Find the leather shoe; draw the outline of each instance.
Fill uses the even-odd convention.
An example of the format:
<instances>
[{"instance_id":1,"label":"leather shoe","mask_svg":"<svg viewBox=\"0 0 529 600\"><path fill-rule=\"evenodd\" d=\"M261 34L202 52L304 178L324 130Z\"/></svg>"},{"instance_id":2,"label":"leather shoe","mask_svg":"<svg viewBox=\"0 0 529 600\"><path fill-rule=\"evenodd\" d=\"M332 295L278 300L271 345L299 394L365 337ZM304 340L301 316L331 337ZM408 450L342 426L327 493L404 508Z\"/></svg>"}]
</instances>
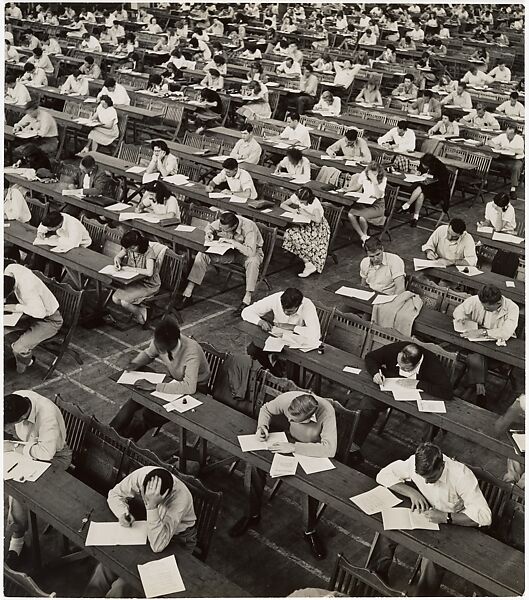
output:
<instances>
[{"instance_id":1,"label":"leather shoe","mask_svg":"<svg viewBox=\"0 0 529 600\"><path fill-rule=\"evenodd\" d=\"M21 559L19 554L18 554L13 550L9 550L5 557L5 564L11 569L15 571L19 571Z\"/></svg>"},{"instance_id":2,"label":"leather shoe","mask_svg":"<svg viewBox=\"0 0 529 600\"><path fill-rule=\"evenodd\" d=\"M321 560L326 557L326 550L320 538L316 532L310 533L304 533L304 538L310 547L311 551L313 555L316 559Z\"/></svg>"},{"instance_id":3,"label":"leather shoe","mask_svg":"<svg viewBox=\"0 0 529 600\"><path fill-rule=\"evenodd\" d=\"M417 227L418 219L412 218L410 222L410 227L415 228Z\"/></svg>"},{"instance_id":4,"label":"leather shoe","mask_svg":"<svg viewBox=\"0 0 529 600\"><path fill-rule=\"evenodd\" d=\"M260 519L260 515L256 515L252 516L245 516L240 519L233 525L229 531L230 537L239 537L243 535L249 528L259 523Z\"/></svg>"},{"instance_id":5,"label":"leather shoe","mask_svg":"<svg viewBox=\"0 0 529 600\"><path fill-rule=\"evenodd\" d=\"M185 296L181 295L178 295L175 300L173 305L174 309L178 310L182 310L188 303L189 302L189 298Z\"/></svg>"},{"instance_id":6,"label":"leather shoe","mask_svg":"<svg viewBox=\"0 0 529 600\"><path fill-rule=\"evenodd\" d=\"M248 305L244 303L241 303L238 307L233 310L233 315L235 315L240 316L242 312Z\"/></svg>"}]
</instances>

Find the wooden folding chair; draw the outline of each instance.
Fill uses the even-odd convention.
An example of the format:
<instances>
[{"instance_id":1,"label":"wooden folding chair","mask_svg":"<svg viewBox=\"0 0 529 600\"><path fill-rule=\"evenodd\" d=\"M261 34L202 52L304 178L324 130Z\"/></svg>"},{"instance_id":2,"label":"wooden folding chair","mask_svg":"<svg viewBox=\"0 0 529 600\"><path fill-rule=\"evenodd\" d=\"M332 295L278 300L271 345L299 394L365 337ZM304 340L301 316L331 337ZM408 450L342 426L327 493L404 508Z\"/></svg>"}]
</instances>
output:
<instances>
[{"instance_id":1,"label":"wooden folding chair","mask_svg":"<svg viewBox=\"0 0 529 600\"><path fill-rule=\"evenodd\" d=\"M18 572L11 569L4 563L4 597L57 597L55 592L49 594L43 591L29 575L23 572Z\"/></svg>"},{"instance_id":2,"label":"wooden folding chair","mask_svg":"<svg viewBox=\"0 0 529 600\"><path fill-rule=\"evenodd\" d=\"M346 559L344 555L340 553L337 558L333 573L329 585L329 590L338 592L342 595L348 597L387 597L406 596L404 592L388 587L376 574L365 568L355 566Z\"/></svg>"}]
</instances>

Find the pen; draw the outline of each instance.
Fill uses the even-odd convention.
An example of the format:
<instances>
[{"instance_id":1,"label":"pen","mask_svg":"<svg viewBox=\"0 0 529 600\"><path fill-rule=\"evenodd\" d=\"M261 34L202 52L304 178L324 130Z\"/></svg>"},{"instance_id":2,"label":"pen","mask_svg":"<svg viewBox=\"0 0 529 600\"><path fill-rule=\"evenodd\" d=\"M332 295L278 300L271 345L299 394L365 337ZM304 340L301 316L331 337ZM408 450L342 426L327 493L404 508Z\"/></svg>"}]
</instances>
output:
<instances>
[{"instance_id":1,"label":"pen","mask_svg":"<svg viewBox=\"0 0 529 600\"><path fill-rule=\"evenodd\" d=\"M18 466L18 463L15 464L7 470L7 473L10 473L14 468Z\"/></svg>"},{"instance_id":2,"label":"pen","mask_svg":"<svg viewBox=\"0 0 529 600\"><path fill-rule=\"evenodd\" d=\"M78 529L78 533L81 533L84 529L89 521L94 509L92 508L82 519L80 528Z\"/></svg>"}]
</instances>

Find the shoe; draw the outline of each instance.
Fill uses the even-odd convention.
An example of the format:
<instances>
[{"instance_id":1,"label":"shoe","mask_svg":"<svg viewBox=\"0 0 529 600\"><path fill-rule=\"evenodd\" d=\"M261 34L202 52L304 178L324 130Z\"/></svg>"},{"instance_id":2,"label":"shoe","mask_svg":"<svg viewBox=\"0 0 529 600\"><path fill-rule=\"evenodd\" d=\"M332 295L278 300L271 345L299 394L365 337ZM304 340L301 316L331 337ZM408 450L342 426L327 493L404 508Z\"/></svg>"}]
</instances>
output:
<instances>
[{"instance_id":1,"label":"shoe","mask_svg":"<svg viewBox=\"0 0 529 600\"><path fill-rule=\"evenodd\" d=\"M233 310L233 315L240 316L243 310L249 305L242 302L241 302L239 306Z\"/></svg>"},{"instance_id":2,"label":"shoe","mask_svg":"<svg viewBox=\"0 0 529 600\"><path fill-rule=\"evenodd\" d=\"M304 532L304 538L307 543L310 547L312 554L317 560L323 560L326 556L326 550L320 538L316 532L308 533Z\"/></svg>"},{"instance_id":3,"label":"shoe","mask_svg":"<svg viewBox=\"0 0 529 600\"><path fill-rule=\"evenodd\" d=\"M252 516L245 516L240 519L230 528L229 533L230 537L239 537L243 535L248 529L259 523L260 519L260 515L256 515Z\"/></svg>"},{"instance_id":4,"label":"shoe","mask_svg":"<svg viewBox=\"0 0 529 600\"><path fill-rule=\"evenodd\" d=\"M509 196L511 200L515 200L517 199L517 195L516 190L512 190L509 192Z\"/></svg>"},{"instance_id":5,"label":"shoe","mask_svg":"<svg viewBox=\"0 0 529 600\"><path fill-rule=\"evenodd\" d=\"M298 274L298 277L303 278L309 277L311 275L316 272L317 268L313 265L312 265L308 267L306 266L302 272Z\"/></svg>"},{"instance_id":6,"label":"shoe","mask_svg":"<svg viewBox=\"0 0 529 600\"><path fill-rule=\"evenodd\" d=\"M415 228L417 227L418 219L414 218L412 218L412 220L410 222L410 227Z\"/></svg>"},{"instance_id":7,"label":"shoe","mask_svg":"<svg viewBox=\"0 0 529 600\"><path fill-rule=\"evenodd\" d=\"M5 557L5 564L11 569L15 571L19 571L21 559L19 554L18 554L13 550L9 550Z\"/></svg>"},{"instance_id":8,"label":"shoe","mask_svg":"<svg viewBox=\"0 0 529 600\"><path fill-rule=\"evenodd\" d=\"M188 303L190 299L191 298L182 295L178 295L175 300L173 305L174 309L178 310L182 310Z\"/></svg>"},{"instance_id":9,"label":"shoe","mask_svg":"<svg viewBox=\"0 0 529 600\"><path fill-rule=\"evenodd\" d=\"M403 214L408 212L411 207L404 208L404 205L401 206L396 210L397 214Z\"/></svg>"}]
</instances>

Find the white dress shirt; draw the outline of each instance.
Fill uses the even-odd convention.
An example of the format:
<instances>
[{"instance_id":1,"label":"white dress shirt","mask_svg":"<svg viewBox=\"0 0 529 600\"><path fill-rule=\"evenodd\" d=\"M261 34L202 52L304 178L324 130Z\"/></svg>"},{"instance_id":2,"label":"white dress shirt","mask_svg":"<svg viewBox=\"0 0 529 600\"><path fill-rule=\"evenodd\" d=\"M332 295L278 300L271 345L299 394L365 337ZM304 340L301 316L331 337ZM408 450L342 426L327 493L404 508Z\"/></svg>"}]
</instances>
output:
<instances>
[{"instance_id":1,"label":"white dress shirt","mask_svg":"<svg viewBox=\"0 0 529 600\"><path fill-rule=\"evenodd\" d=\"M509 150L514 151L515 155L514 158L519 159L523 158L525 149L524 144L524 140L522 136L515 134L512 140L508 140L506 133L503 133L495 137L490 140L490 145L494 148L501 150Z\"/></svg>"},{"instance_id":2,"label":"white dress shirt","mask_svg":"<svg viewBox=\"0 0 529 600\"><path fill-rule=\"evenodd\" d=\"M509 99L501 104L496 108L496 112L501 112L510 117L524 117L524 105L517 101L513 107Z\"/></svg>"},{"instance_id":3,"label":"white dress shirt","mask_svg":"<svg viewBox=\"0 0 529 600\"><path fill-rule=\"evenodd\" d=\"M408 128L402 136L398 134L398 127L393 127L384 135L378 138L377 143L380 144L394 144L394 149L399 152L411 152L415 150L416 140L415 134L413 130Z\"/></svg>"},{"instance_id":4,"label":"white dress shirt","mask_svg":"<svg viewBox=\"0 0 529 600\"><path fill-rule=\"evenodd\" d=\"M18 301L16 308L16 312L21 312L36 319L44 319L54 314L59 309L59 305L55 297L40 278L25 266L14 263L7 266L4 271L4 275L12 277L15 279L14 293Z\"/></svg>"},{"instance_id":5,"label":"white dress shirt","mask_svg":"<svg viewBox=\"0 0 529 600\"><path fill-rule=\"evenodd\" d=\"M249 173L245 170L239 168L234 177L229 177L224 169L211 181L216 185L227 182L230 191L235 194L250 189L250 199L257 199L257 194L253 180Z\"/></svg>"},{"instance_id":6,"label":"white dress shirt","mask_svg":"<svg viewBox=\"0 0 529 600\"><path fill-rule=\"evenodd\" d=\"M13 88L6 88L5 98L5 102L15 104L19 106L23 106L27 104L31 101L31 97L29 91L23 83L17 82Z\"/></svg>"},{"instance_id":7,"label":"white dress shirt","mask_svg":"<svg viewBox=\"0 0 529 600\"><path fill-rule=\"evenodd\" d=\"M246 162L253 164L258 164L261 156L262 151L261 147L254 137L252 137L247 141L243 139L239 139L230 153L230 157L234 158L239 161Z\"/></svg>"},{"instance_id":8,"label":"white dress shirt","mask_svg":"<svg viewBox=\"0 0 529 600\"><path fill-rule=\"evenodd\" d=\"M509 68L505 66L502 70L497 66L491 70L488 74L493 80L498 82L509 83L511 80L511 72Z\"/></svg>"},{"instance_id":9,"label":"white dress shirt","mask_svg":"<svg viewBox=\"0 0 529 600\"><path fill-rule=\"evenodd\" d=\"M455 241L449 241L447 238L448 225L442 225L433 232L427 241L422 247L423 252L431 250L440 258L452 261L458 261L464 259L472 266L476 266L477 259L474 240L470 234L466 231Z\"/></svg>"},{"instance_id":10,"label":"white dress shirt","mask_svg":"<svg viewBox=\"0 0 529 600\"><path fill-rule=\"evenodd\" d=\"M519 306L509 298L502 297L501 306L496 311L486 311L478 296L474 295L466 299L454 309L453 316L454 325L458 323L458 330L464 329L464 323L470 322L477 323L478 326L487 330L487 335L492 338L505 341L517 335L515 335L519 320Z\"/></svg>"},{"instance_id":11,"label":"white dress shirt","mask_svg":"<svg viewBox=\"0 0 529 600\"><path fill-rule=\"evenodd\" d=\"M514 208L510 203L505 211L500 208L492 201L487 203L485 210L485 219L490 222L495 231L513 233L516 229L516 217Z\"/></svg>"},{"instance_id":12,"label":"white dress shirt","mask_svg":"<svg viewBox=\"0 0 529 600\"><path fill-rule=\"evenodd\" d=\"M116 82L114 91L110 92L105 85L103 88L102 88L97 97L98 101L102 95L108 95L112 100L114 105L130 105L131 101L129 96L126 90L123 85Z\"/></svg>"},{"instance_id":13,"label":"white dress shirt","mask_svg":"<svg viewBox=\"0 0 529 600\"><path fill-rule=\"evenodd\" d=\"M59 245L71 248L83 247L87 248L91 245L92 241L88 232L80 220L66 213L60 213L63 217L63 224L56 230L55 234L59 239ZM48 228L40 224L37 229L37 238L44 238L45 234L49 231Z\"/></svg>"},{"instance_id":14,"label":"white dress shirt","mask_svg":"<svg viewBox=\"0 0 529 600\"><path fill-rule=\"evenodd\" d=\"M300 123L299 122L295 129L290 126L287 126L280 135L280 139L285 139L291 141L297 141L303 146L310 148L311 146L310 133L306 126Z\"/></svg>"}]
</instances>

